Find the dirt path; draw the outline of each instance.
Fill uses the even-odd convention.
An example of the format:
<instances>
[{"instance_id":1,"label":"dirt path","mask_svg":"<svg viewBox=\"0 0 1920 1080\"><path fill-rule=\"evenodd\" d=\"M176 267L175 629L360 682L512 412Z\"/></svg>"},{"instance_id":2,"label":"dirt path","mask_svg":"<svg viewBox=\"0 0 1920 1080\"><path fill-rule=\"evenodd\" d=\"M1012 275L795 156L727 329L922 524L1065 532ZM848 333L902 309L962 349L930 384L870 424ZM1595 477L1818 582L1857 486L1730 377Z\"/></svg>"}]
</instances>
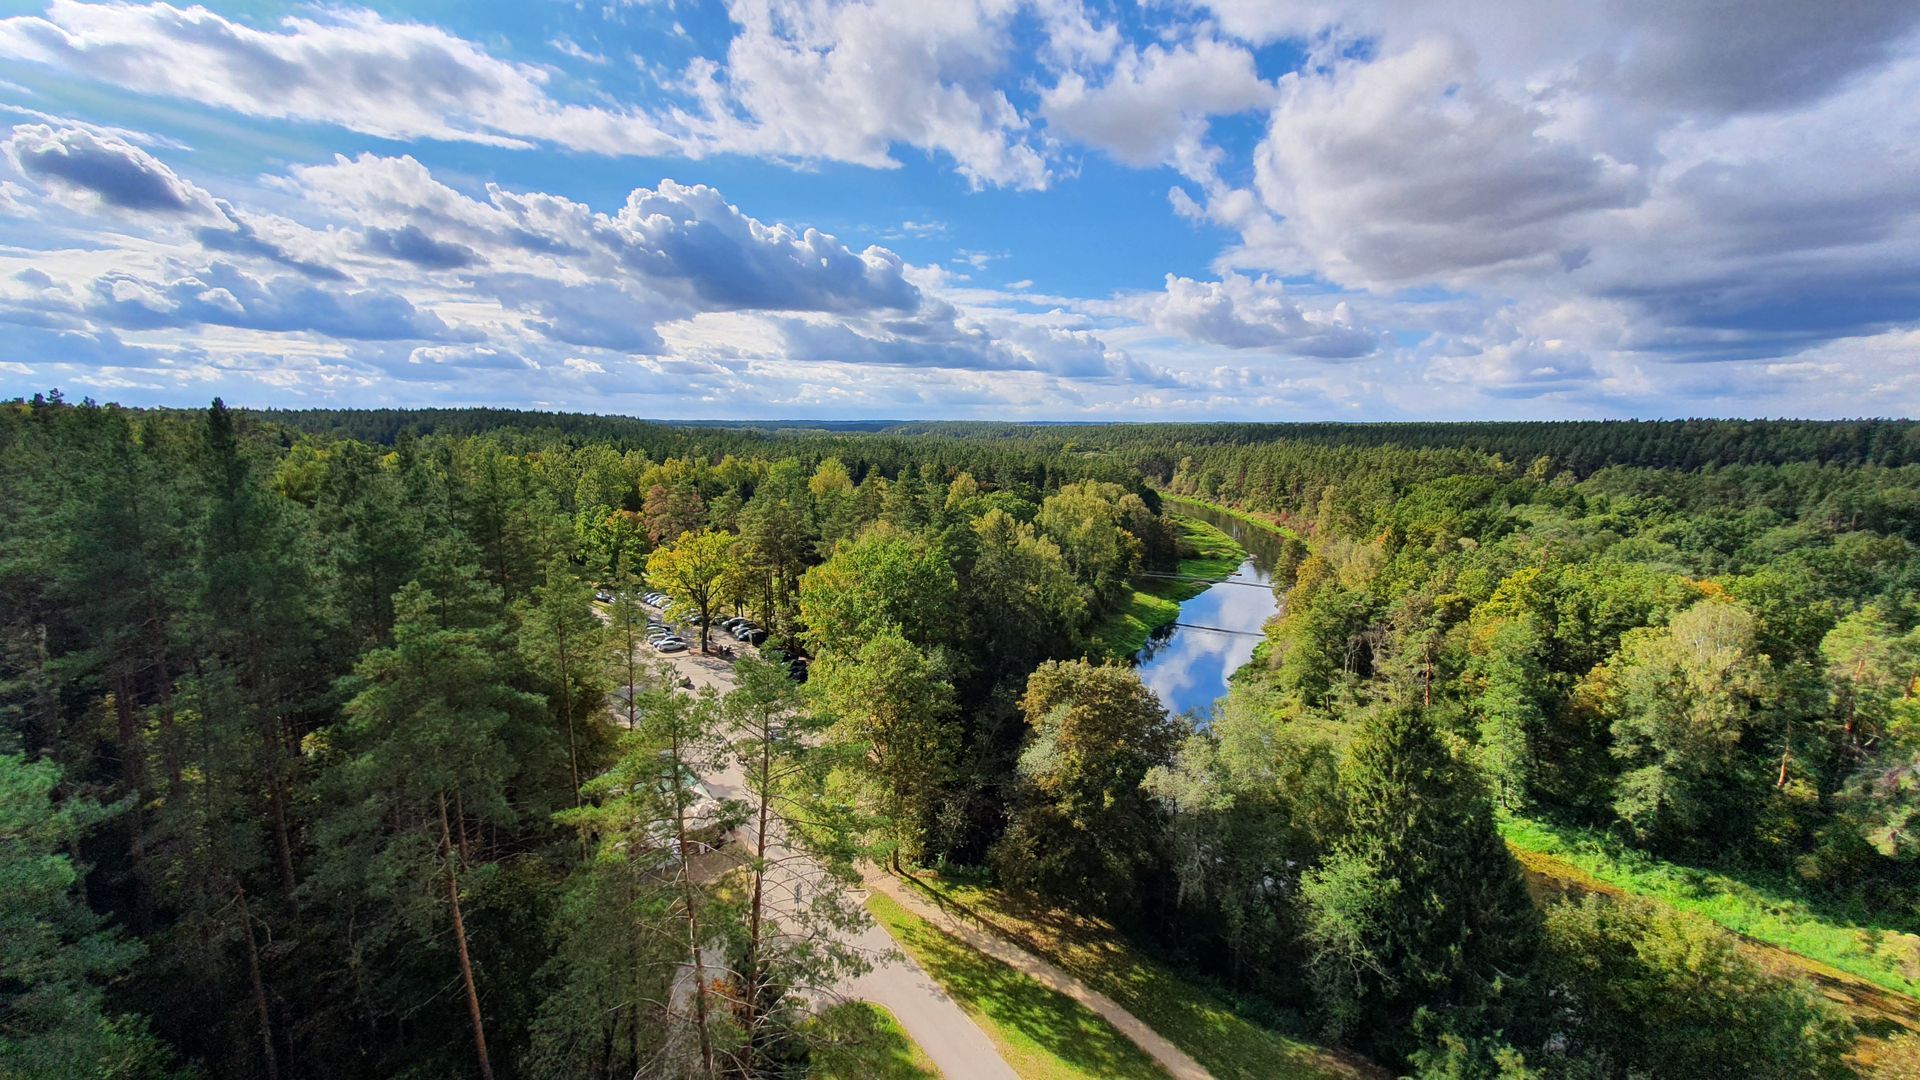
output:
<instances>
[{"instance_id":1,"label":"dirt path","mask_svg":"<svg viewBox=\"0 0 1920 1080\"><path fill-rule=\"evenodd\" d=\"M866 876L867 887L892 899L906 909L973 948L1000 961L1092 1010L1142 1049L1177 1080L1211 1080L1211 1074L1194 1059L1106 995L1051 962L1037 956L976 922L965 920L924 899L917 891L883 872L875 869Z\"/></svg>"}]
</instances>

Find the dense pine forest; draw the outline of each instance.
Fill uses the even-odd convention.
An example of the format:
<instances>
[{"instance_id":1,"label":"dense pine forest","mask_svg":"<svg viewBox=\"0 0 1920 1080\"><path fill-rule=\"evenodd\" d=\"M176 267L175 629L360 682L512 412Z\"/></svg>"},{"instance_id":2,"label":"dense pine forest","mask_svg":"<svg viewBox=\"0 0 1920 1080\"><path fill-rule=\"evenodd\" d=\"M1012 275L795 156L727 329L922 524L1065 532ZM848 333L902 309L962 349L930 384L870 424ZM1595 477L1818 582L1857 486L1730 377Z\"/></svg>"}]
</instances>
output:
<instances>
[{"instance_id":1,"label":"dense pine forest","mask_svg":"<svg viewBox=\"0 0 1920 1080\"><path fill-rule=\"evenodd\" d=\"M1633 888L1550 891L1523 857L1547 835L1626 865L1760 889L1832 936L1775 942L1910 999L1920 982L1920 428L1900 421L1373 425L706 427L502 410L135 410L50 395L0 408L0 1077L824 1076L852 1036L830 1022L835 988L872 961L843 946L861 873L923 871L1097 917L1168 969L1191 974L1256 1025L1338 1048L1378 1074L1444 1078L1897 1076L1920 1061L1912 1036L1867 1027L1731 933L1727 912ZM1287 536L1280 614L1210 715L1173 717L1093 635L1142 575L1165 574L1189 553L1173 515L1196 499ZM645 645L643 594L658 591L715 645L722 616L749 617L765 639L733 660L730 689L686 689ZM770 824L823 872L804 904L779 905ZM706 807L682 778L742 768L745 795ZM694 833L738 829L755 840L713 848Z\"/></svg>"}]
</instances>

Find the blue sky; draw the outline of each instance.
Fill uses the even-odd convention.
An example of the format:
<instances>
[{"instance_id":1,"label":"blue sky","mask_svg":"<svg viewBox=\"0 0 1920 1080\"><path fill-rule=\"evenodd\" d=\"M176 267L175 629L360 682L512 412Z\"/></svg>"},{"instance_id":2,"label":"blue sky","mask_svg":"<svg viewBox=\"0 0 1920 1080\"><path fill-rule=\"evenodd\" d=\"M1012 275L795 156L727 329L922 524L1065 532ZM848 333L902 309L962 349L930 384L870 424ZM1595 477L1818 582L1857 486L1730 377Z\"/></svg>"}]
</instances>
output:
<instances>
[{"instance_id":1,"label":"blue sky","mask_svg":"<svg viewBox=\"0 0 1920 1080\"><path fill-rule=\"evenodd\" d=\"M0 395L48 389L140 404L382 405L499 404L673 417L961 417L1055 419L1351 419L1734 415L1914 415L1920 397L1920 5L1863 0L1832 6L1756 0L1739 10L1641 0L1515 6L1502 3L988 0L935 4L776 0L583 4L88 4L0 3Z\"/></svg>"}]
</instances>

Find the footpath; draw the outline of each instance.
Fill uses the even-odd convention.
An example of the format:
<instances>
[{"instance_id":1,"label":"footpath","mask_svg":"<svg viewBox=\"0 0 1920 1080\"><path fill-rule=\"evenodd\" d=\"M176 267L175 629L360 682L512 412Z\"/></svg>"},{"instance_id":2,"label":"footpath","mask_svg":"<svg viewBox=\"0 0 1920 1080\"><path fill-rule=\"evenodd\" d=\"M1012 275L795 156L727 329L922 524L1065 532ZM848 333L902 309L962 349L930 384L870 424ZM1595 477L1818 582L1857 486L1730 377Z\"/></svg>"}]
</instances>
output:
<instances>
[{"instance_id":1,"label":"footpath","mask_svg":"<svg viewBox=\"0 0 1920 1080\"><path fill-rule=\"evenodd\" d=\"M1194 1059L1107 996L1066 971L978 923L956 915L925 899L918 891L878 868L868 871L863 884L870 890L878 892L970 947L1001 962L1087 1007L1141 1048L1177 1080L1211 1080L1211 1074Z\"/></svg>"}]
</instances>

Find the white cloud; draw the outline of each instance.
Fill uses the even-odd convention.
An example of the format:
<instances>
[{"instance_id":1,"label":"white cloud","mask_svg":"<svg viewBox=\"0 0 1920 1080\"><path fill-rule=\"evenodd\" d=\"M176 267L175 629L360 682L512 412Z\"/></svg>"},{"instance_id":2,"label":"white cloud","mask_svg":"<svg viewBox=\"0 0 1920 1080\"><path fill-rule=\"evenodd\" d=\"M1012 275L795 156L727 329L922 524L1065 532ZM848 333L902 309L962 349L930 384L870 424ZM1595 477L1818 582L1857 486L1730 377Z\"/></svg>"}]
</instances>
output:
<instances>
[{"instance_id":1,"label":"white cloud","mask_svg":"<svg viewBox=\"0 0 1920 1080\"><path fill-rule=\"evenodd\" d=\"M1216 152L1204 145L1209 118L1249 111L1272 102L1275 90L1259 78L1250 50L1208 37L1169 48L1150 43L1145 49L1124 48L1105 72L1092 81L1078 71L1069 72L1043 93L1041 107L1049 132L1100 148L1123 164L1141 168L1173 162L1190 177L1210 176Z\"/></svg>"},{"instance_id":2,"label":"white cloud","mask_svg":"<svg viewBox=\"0 0 1920 1080\"><path fill-rule=\"evenodd\" d=\"M730 150L801 159L821 158L883 168L895 167L894 143L948 156L959 172L975 185L1045 188L1052 177L1042 152L1034 145L1025 120L994 80L1007 68L1011 46L1009 27L1019 5L1011 0L971 0L934 4L833 4L810 0L732 0L728 14L742 29L729 45L725 67L706 63L688 74L705 110L687 121L700 140Z\"/></svg>"},{"instance_id":3,"label":"white cloud","mask_svg":"<svg viewBox=\"0 0 1920 1080\"><path fill-rule=\"evenodd\" d=\"M1357 326L1349 306L1342 301L1325 310L1308 310L1286 295L1282 284L1233 274L1214 282L1203 282L1168 274L1164 291L1122 303L1152 325L1191 340L1238 350L1259 350L1285 355L1332 359L1351 359L1373 353L1379 347L1379 334Z\"/></svg>"},{"instance_id":4,"label":"white cloud","mask_svg":"<svg viewBox=\"0 0 1920 1080\"><path fill-rule=\"evenodd\" d=\"M1344 283L1368 285L1453 279L1490 270L1551 269L1584 259L1571 226L1582 215L1635 203L1645 192L1636 168L1552 135L1547 115L1478 78L1470 51L1456 41L1435 38L1372 62L1341 62L1325 73L1292 73L1281 80L1283 96L1256 156L1257 188L1267 208L1287 222L1287 231L1324 274Z\"/></svg>"},{"instance_id":5,"label":"white cloud","mask_svg":"<svg viewBox=\"0 0 1920 1080\"><path fill-rule=\"evenodd\" d=\"M462 140L509 146L551 143L603 154L669 153L676 145L644 113L565 104L548 95L544 69L500 61L472 42L425 24L388 21L368 11L336 9L319 18L287 17L276 30L258 30L197 6L93 4L54 0L44 15L0 19L0 56L61 67L145 94L168 96L260 117L317 121L387 138Z\"/></svg>"}]
</instances>

